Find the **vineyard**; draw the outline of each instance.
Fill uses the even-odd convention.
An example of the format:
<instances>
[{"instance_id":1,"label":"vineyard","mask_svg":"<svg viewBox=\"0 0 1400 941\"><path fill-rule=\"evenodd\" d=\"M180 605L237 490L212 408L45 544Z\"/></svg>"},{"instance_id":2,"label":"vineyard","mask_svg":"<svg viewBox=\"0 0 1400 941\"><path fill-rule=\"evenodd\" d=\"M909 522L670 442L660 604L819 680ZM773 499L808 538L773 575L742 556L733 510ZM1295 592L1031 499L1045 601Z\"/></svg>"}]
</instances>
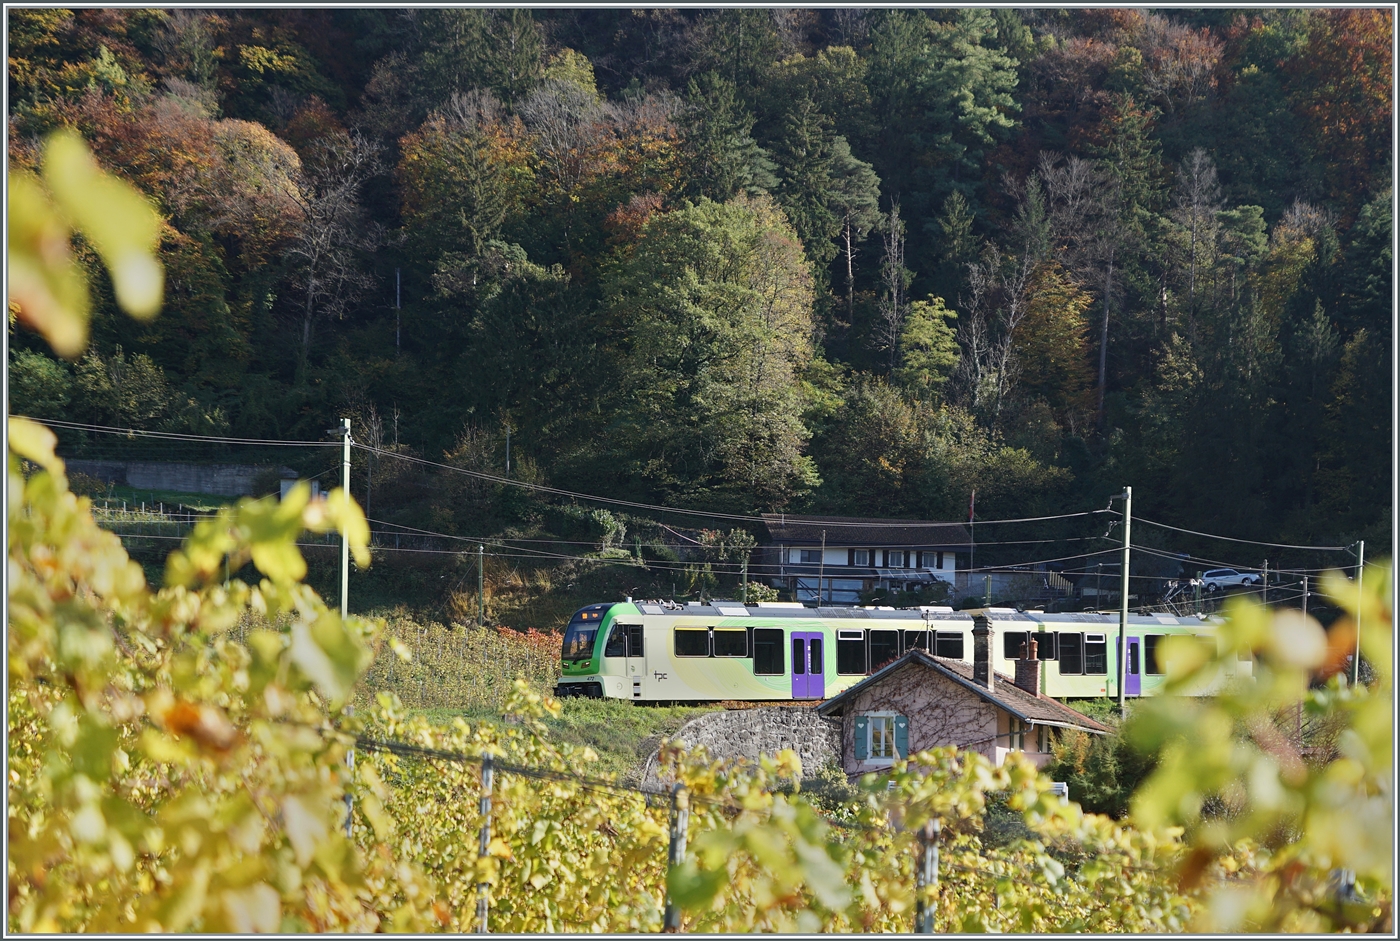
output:
<instances>
[{"instance_id":1,"label":"vineyard","mask_svg":"<svg viewBox=\"0 0 1400 941\"><path fill-rule=\"evenodd\" d=\"M978 754L924 752L842 798L801 790L802 768L789 752L754 767L665 748L662 767L684 790L690 813L678 817L675 792L647 791L597 769L593 751L552 740L545 722L560 706L516 679L493 722L433 722L389 692L349 709L371 663L395 658L408 670L415 652L380 622L339 617L299 581L306 568L294 544L302 530L344 532L364 565L366 526L358 508L340 492L313 503L303 487L281 502L246 501L200 523L166 564L166 587L153 592L114 536L95 527L86 500L72 496L45 428L12 419L9 482L9 929L20 931L473 931L481 898L491 931L660 931L669 902L683 931L909 931L922 904L938 931L1113 932L1384 927L1389 924L1391 811L1389 571L1373 568L1362 592L1337 575L1327 589L1363 623L1362 643L1379 677L1372 688L1305 687L1306 671L1333 671L1356 620L1327 635L1305 618L1238 607L1226 642L1256 655L1256 686L1206 703L1168 697L1139 712L1137 736L1160 751L1160 766L1135 799L1132 824L1089 814L1049 793L1048 782L1019 760L994 769ZM1347 726L1339 754L1325 765L1292 759L1269 717L1297 706L1335 713ZM1166 653L1174 684L1215 666L1183 649ZM994 804L1020 815L1019 833L989 840L987 810ZM236 568L251 560L264 576L256 586L222 581L226 556ZM938 868L929 879L921 835L932 820L940 825ZM483 803L482 757L501 766ZM1335 889L1338 868L1355 874L1343 893ZM1208 799L1229 811L1202 816Z\"/></svg>"}]
</instances>

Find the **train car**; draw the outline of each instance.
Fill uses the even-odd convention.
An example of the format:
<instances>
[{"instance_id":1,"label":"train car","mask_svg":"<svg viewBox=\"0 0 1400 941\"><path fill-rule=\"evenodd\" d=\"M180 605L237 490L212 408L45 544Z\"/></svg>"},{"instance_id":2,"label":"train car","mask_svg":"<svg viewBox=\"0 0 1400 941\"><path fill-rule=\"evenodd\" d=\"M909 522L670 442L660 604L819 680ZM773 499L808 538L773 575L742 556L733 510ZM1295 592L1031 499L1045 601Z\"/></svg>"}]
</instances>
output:
<instances>
[{"instance_id":1,"label":"train car","mask_svg":"<svg viewBox=\"0 0 1400 941\"><path fill-rule=\"evenodd\" d=\"M683 702L821 700L835 695L915 646L936 656L972 662L973 612L933 606L909 609L858 607L807 607L797 603L746 604L723 602L625 602L582 607L570 620L563 641L561 677L556 695L628 699L638 703ZM1102 614L1021 612L991 607L974 612L987 617L993 630L992 657L994 670L1011 676L1028 635L1037 638L1043 693L1058 698L1117 697L1118 616ZM1210 620L1193 617L1134 615L1128 621L1125 696L1153 695L1164 682L1158 652L1161 639L1173 635L1192 635L1215 650L1216 628ZM1227 675L1248 674L1249 664L1229 661ZM1218 683L1191 692L1209 693Z\"/></svg>"}]
</instances>

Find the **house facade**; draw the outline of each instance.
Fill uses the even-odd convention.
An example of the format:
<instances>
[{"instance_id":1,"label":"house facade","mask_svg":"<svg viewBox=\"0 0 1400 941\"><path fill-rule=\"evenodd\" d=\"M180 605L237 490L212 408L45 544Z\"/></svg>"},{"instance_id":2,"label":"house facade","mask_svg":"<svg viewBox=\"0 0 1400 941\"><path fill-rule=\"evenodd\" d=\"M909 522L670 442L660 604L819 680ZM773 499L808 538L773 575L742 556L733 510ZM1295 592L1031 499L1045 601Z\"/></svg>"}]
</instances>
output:
<instances>
[{"instance_id":1,"label":"house facade","mask_svg":"<svg viewBox=\"0 0 1400 941\"><path fill-rule=\"evenodd\" d=\"M971 536L965 524L944 522L763 514L770 538L760 551L773 586L789 590L798 602L840 606L861 604L860 593L880 589L891 591L912 590L942 582L953 588L965 588Z\"/></svg>"},{"instance_id":2,"label":"house facade","mask_svg":"<svg viewBox=\"0 0 1400 941\"><path fill-rule=\"evenodd\" d=\"M999 766L1011 752L1020 752L1040 767L1049 762L1055 742L1066 728L1102 736L1109 729L1039 691L1040 670L1033 639L1016 663L1016 677L991 671L988 654L993 632L988 618L975 615L973 664L933 656L916 648L817 708L820 716L841 718L842 767L849 777L887 769L898 759L929 748L948 746L979 752Z\"/></svg>"}]
</instances>

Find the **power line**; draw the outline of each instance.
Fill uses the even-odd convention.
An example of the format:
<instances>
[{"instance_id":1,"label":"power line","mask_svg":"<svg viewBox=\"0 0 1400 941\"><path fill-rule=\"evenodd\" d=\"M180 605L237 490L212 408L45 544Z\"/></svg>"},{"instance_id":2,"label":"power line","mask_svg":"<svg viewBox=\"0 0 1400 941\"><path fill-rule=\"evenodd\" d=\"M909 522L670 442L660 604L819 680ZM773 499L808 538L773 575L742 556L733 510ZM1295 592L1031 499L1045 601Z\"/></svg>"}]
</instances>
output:
<instances>
[{"instance_id":1,"label":"power line","mask_svg":"<svg viewBox=\"0 0 1400 941\"><path fill-rule=\"evenodd\" d=\"M157 432L48 419L30 419L39 423L74 430L90 431L95 433L166 440L194 442L202 441L214 443L288 447L340 447L342 442L289 441L285 440L241 438L190 434L170 432Z\"/></svg>"},{"instance_id":2,"label":"power line","mask_svg":"<svg viewBox=\"0 0 1400 941\"><path fill-rule=\"evenodd\" d=\"M715 519L725 519L745 522L768 523L764 516L758 516L686 509L610 498L555 488L459 467L353 442L353 447L387 457L436 468L482 480L528 490L595 502L599 502L662 513L671 513ZM961 526L961 522L888 522L849 520L831 520L820 518L798 520L811 525L870 529L923 528ZM1109 510L1090 510L1053 516L995 520L977 520L981 524L1036 522L1090 516L1114 512Z\"/></svg>"},{"instance_id":3,"label":"power line","mask_svg":"<svg viewBox=\"0 0 1400 941\"><path fill-rule=\"evenodd\" d=\"M1238 538L1195 531L1149 520L1140 517L1137 522L1202 537L1254 545L1291 549L1319 551L1351 551L1351 546L1315 546L1284 544Z\"/></svg>"}]
</instances>

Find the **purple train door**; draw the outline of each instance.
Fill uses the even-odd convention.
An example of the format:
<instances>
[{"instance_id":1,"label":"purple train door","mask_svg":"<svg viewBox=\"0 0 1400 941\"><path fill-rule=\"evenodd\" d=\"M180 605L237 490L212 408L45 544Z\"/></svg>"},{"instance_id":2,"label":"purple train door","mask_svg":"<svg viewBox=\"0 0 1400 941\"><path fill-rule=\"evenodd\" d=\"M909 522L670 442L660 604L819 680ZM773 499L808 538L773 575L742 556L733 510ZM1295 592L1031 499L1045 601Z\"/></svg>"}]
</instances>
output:
<instances>
[{"instance_id":1,"label":"purple train door","mask_svg":"<svg viewBox=\"0 0 1400 941\"><path fill-rule=\"evenodd\" d=\"M1141 638L1128 637L1127 641L1128 647L1128 655L1124 688L1124 696L1141 696Z\"/></svg>"},{"instance_id":2,"label":"purple train door","mask_svg":"<svg viewBox=\"0 0 1400 941\"><path fill-rule=\"evenodd\" d=\"M815 632L793 632L791 636L792 693L793 699L824 699L824 654L822 634Z\"/></svg>"}]
</instances>

